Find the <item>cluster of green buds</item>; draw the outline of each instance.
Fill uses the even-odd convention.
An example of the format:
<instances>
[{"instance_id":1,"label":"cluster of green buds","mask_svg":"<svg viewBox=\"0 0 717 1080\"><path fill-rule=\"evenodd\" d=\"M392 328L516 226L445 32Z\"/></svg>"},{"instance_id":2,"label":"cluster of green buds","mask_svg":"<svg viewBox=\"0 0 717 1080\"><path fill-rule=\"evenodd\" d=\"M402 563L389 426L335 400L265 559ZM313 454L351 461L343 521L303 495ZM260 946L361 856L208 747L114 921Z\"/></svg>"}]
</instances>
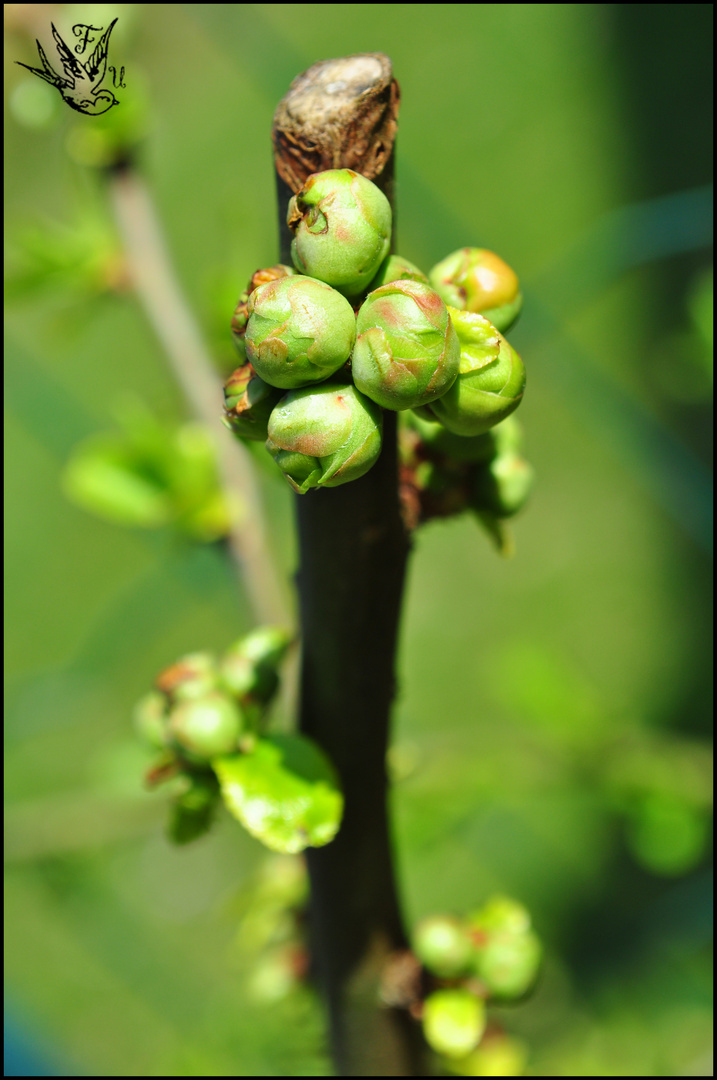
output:
<instances>
[{"instance_id":1,"label":"cluster of green buds","mask_svg":"<svg viewBox=\"0 0 717 1080\"><path fill-rule=\"evenodd\" d=\"M505 522L523 508L532 490L534 475L532 467L521 455L523 437L521 426L515 417L509 416L488 431L474 436L459 435L449 430L423 410L411 412L399 428L401 463L401 492L405 518L411 527L437 517L446 517L466 511L472 511L504 554L510 552L510 536Z\"/></svg>"},{"instance_id":2,"label":"cluster of green buds","mask_svg":"<svg viewBox=\"0 0 717 1080\"><path fill-rule=\"evenodd\" d=\"M262 442L293 488L302 495L315 488L337 486L363 476L376 463L381 451L382 409L408 414L416 409L447 433L468 438L487 434L513 412L522 399L526 376L520 357L502 335L519 314L521 299L516 274L492 252L467 247L444 260L426 274L402 256L390 254L393 215L387 198L373 182L348 168L312 174L290 201L286 223L292 231L291 266L280 264L256 272L239 300L232 319L232 334L242 362L225 384L224 422L239 437ZM485 484L484 500L499 499Z\"/></svg>"},{"instance_id":3,"label":"cluster of green buds","mask_svg":"<svg viewBox=\"0 0 717 1080\"><path fill-rule=\"evenodd\" d=\"M487 1003L492 1001L500 1005L524 998L536 982L543 949L532 927L529 913L522 904L503 896L496 896L466 918L434 916L425 919L416 926L413 937L413 951L424 967L429 991L424 998L420 1012L424 1035L431 1048L445 1058L450 1069L464 1075L519 1075L521 1051L489 1018ZM500 1062L510 1062L511 1071L485 1072L491 1061L493 1069L501 1067Z\"/></svg>"},{"instance_id":4,"label":"cluster of green buds","mask_svg":"<svg viewBox=\"0 0 717 1080\"><path fill-rule=\"evenodd\" d=\"M135 727L142 740L160 755L145 777L150 787L169 780L173 786L173 800L168 832L172 840L183 844L207 832L221 799L249 832L275 851L292 853L329 842L339 828L343 802L333 768L319 748L305 736L266 734L267 713L279 687L279 667L291 643L291 636L277 627L262 627L239 639L219 657L204 651L187 655L163 670L156 678L154 689L139 701L134 712Z\"/></svg>"},{"instance_id":5,"label":"cluster of green buds","mask_svg":"<svg viewBox=\"0 0 717 1080\"><path fill-rule=\"evenodd\" d=\"M308 974L309 960L306 938L306 909L308 901L308 876L304 859L300 856L270 854L241 888L233 906L239 918L235 944L242 961L248 962L247 990L251 998L261 1005L273 1004L286 998L299 987Z\"/></svg>"}]
</instances>

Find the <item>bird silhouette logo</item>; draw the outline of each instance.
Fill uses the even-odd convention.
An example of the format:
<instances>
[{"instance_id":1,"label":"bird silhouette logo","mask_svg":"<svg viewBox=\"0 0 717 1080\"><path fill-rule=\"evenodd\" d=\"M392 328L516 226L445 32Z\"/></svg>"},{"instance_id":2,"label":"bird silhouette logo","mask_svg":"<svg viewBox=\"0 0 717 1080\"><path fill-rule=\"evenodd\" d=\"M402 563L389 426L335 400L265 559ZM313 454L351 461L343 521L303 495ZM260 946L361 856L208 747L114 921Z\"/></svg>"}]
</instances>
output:
<instances>
[{"instance_id":1,"label":"bird silhouette logo","mask_svg":"<svg viewBox=\"0 0 717 1080\"><path fill-rule=\"evenodd\" d=\"M55 26L51 23L52 32L60 61L64 70L64 75L58 75L51 66L39 41L36 42L42 68L35 68L16 60L18 64L57 88L65 102L74 110L89 115L100 115L119 103L112 91L100 88L107 71L107 60L109 39L117 20L116 17L101 36L89 58L83 63L62 39ZM84 50L88 45L90 31L102 29L78 24L72 29L75 36L85 38L75 49L76 53ZM124 67L122 68L119 85L123 86ZM117 70L110 67L115 80Z\"/></svg>"}]
</instances>

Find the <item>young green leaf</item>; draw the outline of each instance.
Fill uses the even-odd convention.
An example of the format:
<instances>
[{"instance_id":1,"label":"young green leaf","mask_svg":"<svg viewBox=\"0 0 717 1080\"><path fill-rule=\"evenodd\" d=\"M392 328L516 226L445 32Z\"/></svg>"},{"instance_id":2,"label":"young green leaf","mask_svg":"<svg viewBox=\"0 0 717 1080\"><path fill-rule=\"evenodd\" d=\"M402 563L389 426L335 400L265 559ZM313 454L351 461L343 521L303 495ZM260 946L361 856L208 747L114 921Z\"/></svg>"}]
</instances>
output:
<instances>
[{"instance_id":1,"label":"young green leaf","mask_svg":"<svg viewBox=\"0 0 717 1080\"><path fill-rule=\"evenodd\" d=\"M63 475L63 486L66 494L74 503L100 517L122 525L152 528L168 523L172 515L172 507L167 491L155 477L149 476L130 449L124 446L120 438L109 436L99 436L77 448Z\"/></svg>"},{"instance_id":2,"label":"young green leaf","mask_svg":"<svg viewBox=\"0 0 717 1080\"><path fill-rule=\"evenodd\" d=\"M188 788L173 801L167 828L169 839L180 846L204 835L211 827L218 798L218 790L216 780L210 772L205 774L196 774L188 779Z\"/></svg>"},{"instance_id":3,"label":"young green leaf","mask_svg":"<svg viewBox=\"0 0 717 1080\"><path fill-rule=\"evenodd\" d=\"M293 854L309 846L319 847L331 842L339 828L343 807L343 799L332 766L321 750L310 739L297 735L277 735L258 740L252 753L225 756L215 759L213 766L219 779L222 795L230 811L249 832L273 850Z\"/></svg>"}]
</instances>

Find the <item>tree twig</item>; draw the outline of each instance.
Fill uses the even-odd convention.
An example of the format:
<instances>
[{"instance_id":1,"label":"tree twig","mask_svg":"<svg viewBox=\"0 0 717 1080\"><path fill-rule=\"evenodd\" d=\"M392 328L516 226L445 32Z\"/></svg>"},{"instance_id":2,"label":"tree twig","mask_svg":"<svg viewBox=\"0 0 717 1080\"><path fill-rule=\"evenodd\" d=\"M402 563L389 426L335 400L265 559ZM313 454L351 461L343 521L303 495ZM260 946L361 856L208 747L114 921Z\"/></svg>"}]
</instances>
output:
<instances>
[{"instance_id":1,"label":"tree twig","mask_svg":"<svg viewBox=\"0 0 717 1080\"><path fill-rule=\"evenodd\" d=\"M388 960L407 948L395 880L388 825L386 761L390 709L394 694L394 661L408 544L399 509L395 413L385 413L382 456L365 477L334 489L321 489L296 498L301 567L298 576L302 646L300 727L326 750L340 774L346 807L341 829L331 845L308 852L311 893L312 964L329 1007L332 1050L339 1074L358 1076L424 1075L424 1047L420 1031L406 1012L381 1002L380 991ZM297 78L276 110L273 132L277 176L282 261L290 261L286 214L288 198L312 171L348 166L372 179L390 197L399 91L387 56L367 54L319 63Z\"/></svg>"}]
</instances>

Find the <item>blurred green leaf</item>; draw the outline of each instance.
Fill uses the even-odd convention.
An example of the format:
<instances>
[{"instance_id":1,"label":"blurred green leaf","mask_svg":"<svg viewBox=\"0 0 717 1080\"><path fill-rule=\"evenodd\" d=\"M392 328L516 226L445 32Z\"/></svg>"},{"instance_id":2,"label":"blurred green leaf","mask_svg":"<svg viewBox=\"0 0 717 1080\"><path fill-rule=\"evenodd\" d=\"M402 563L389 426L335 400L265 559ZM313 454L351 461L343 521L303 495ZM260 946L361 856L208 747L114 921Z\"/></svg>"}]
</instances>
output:
<instances>
[{"instance_id":1,"label":"blurred green leaf","mask_svg":"<svg viewBox=\"0 0 717 1080\"><path fill-rule=\"evenodd\" d=\"M171 500L167 491L157 479L147 475L131 450L117 437L99 436L80 447L67 465L63 477L63 486L67 497L84 509L101 517L121 525L151 528L167 524L172 516Z\"/></svg>"},{"instance_id":2,"label":"blurred green leaf","mask_svg":"<svg viewBox=\"0 0 717 1080\"><path fill-rule=\"evenodd\" d=\"M35 77L28 76L17 85L10 96L9 105L11 114L18 123L27 128L39 130L52 126L60 112L61 99L55 88Z\"/></svg>"},{"instance_id":3,"label":"blurred green leaf","mask_svg":"<svg viewBox=\"0 0 717 1080\"><path fill-rule=\"evenodd\" d=\"M709 820L706 814L687 802L666 793L655 792L644 796L634 808L629 818L626 832L628 843L636 859L647 869L657 874L668 876L678 876L686 873L697 865L705 854L709 837Z\"/></svg>"},{"instance_id":4,"label":"blurred green leaf","mask_svg":"<svg viewBox=\"0 0 717 1080\"><path fill-rule=\"evenodd\" d=\"M5 278L6 297L10 300L18 300L49 289L70 290L91 295L112 291L121 292L129 285L125 263L116 234L106 218L90 206L76 215L74 221L38 220L17 229L10 237L8 248L8 263Z\"/></svg>"},{"instance_id":5,"label":"blurred green leaf","mask_svg":"<svg viewBox=\"0 0 717 1080\"><path fill-rule=\"evenodd\" d=\"M188 778L186 791L175 798L171 808L168 829L169 838L178 845L183 845L205 834L210 829L214 816L218 795L218 789L215 777L210 773L201 773Z\"/></svg>"},{"instance_id":6,"label":"blurred green leaf","mask_svg":"<svg viewBox=\"0 0 717 1080\"><path fill-rule=\"evenodd\" d=\"M117 524L148 528L172 524L182 532L197 540L210 542L227 534L230 526L230 512L227 500L219 485L215 454L210 437L200 424L190 423L171 429L160 424L144 406L135 403L124 408L118 416L123 433L94 436L78 447L68 463L63 475L65 495L83 508Z\"/></svg>"},{"instance_id":7,"label":"blurred green leaf","mask_svg":"<svg viewBox=\"0 0 717 1080\"><path fill-rule=\"evenodd\" d=\"M332 840L339 828L343 807L343 798L338 788L334 770L322 751L310 740L301 735L278 735L258 741L252 753L219 758L214 763L224 799L231 812L249 832L275 851L294 854L309 846L323 846Z\"/></svg>"}]
</instances>

